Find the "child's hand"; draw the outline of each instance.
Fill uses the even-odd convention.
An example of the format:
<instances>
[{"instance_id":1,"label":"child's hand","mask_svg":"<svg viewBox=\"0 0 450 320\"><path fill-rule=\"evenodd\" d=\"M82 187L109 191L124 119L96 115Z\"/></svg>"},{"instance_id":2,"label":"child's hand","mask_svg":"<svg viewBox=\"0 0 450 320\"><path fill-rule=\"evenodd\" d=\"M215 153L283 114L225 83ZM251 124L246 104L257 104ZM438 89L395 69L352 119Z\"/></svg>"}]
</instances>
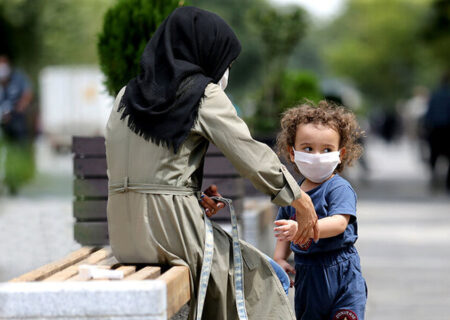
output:
<instances>
[{"instance_id":1,"label":"child's hand","mask_svg":"<svg viewBox=\"0 0 450 320\"><path fill-rule=\"evenodd\" d=\"M287 220L283 219L281 220L276 220L275 223L278 227L275 227L274 230L276 232L275 237L276 237L280 240L292 241L297 232L297 230L298 226L296 221L292 220Z\"/></svg>"},{"instance_id":2,"label":"child's hand","mask_svg":"<svg viewBox=\"0 0 450 320\"><path fill-rule=\"evenodd\" d=\"M276 261L283 269L288 275L290 274L294 274L295 276L295 268L289 264L286 260L282 259L280 259ZM290 280L290 286L291 288L294 286L294 282L291 278Z\"/></svg>"}]
</instances>

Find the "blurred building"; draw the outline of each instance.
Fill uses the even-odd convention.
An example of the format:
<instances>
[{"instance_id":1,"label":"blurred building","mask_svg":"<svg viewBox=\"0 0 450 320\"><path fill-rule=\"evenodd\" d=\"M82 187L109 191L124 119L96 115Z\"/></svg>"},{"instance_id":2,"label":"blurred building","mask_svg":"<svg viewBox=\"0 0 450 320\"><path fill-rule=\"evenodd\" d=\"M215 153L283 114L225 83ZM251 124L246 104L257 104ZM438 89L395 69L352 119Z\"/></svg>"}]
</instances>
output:
<instances>
[{"instance_id":1,"label":"blurred building","mask_svg":"<svg viewBox=\"0 0 450 320\"><path fill-rule=\"evenodd\" d=\"M99 69L95 66L81 66L77 67L65 66L52 66L44 69L40 74L41 131L51 142L53 146L57 148L70 146L71 140L71 136L75 135L80 136L91 136L104 135L105 126L113 104L113 98L108 95L103 84L103 76Z\"/></svg>"}]
</instances>

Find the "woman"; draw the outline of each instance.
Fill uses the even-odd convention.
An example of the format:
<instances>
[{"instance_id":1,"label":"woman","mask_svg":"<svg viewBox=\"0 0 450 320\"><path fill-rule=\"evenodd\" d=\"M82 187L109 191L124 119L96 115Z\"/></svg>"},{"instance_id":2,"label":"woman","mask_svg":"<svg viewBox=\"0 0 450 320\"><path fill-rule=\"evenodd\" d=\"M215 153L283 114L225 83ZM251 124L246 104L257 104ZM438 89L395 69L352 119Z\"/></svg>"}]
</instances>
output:
<instances>
[{"instance_id":1,"label":"woman","mask_svg":"<svg viewBox=\"0 0 450 320\"><path fill-rule=\"evenodd\" d=\"M251 180L258 189L272 196L272 201L280 206L292 205L297 209L300 222L297 240L303 242L314 236L316 217L311 201L301 190L270 148L253 140L244 122L238 117L232 104L222 90L226 84L226 71L240 53L240 43L229 26L215 14L192 7L183 7L175 10L159 27L145 48L141 62L141 74L132 80L118 94L107 125L106 148L110 194L107 207L110 241L113 252L119 261L133 263L157 263L188 266L191 273L192 293L190 319L196 316L195 306L204 254L205 228L203 211L196 195L201 185L203 161L209 142L214 143L234 165L241 175ZM270 264L258 250L241 241L243 263L245 304L249 319L295 319L287 298ZM232 241L229 235L213 222L214 252L211 271L203 311L203 319L237 319L236 297L234 293ZM209 208L217 210L217 206L213 204Z\"/></svg>"}]
</instances>

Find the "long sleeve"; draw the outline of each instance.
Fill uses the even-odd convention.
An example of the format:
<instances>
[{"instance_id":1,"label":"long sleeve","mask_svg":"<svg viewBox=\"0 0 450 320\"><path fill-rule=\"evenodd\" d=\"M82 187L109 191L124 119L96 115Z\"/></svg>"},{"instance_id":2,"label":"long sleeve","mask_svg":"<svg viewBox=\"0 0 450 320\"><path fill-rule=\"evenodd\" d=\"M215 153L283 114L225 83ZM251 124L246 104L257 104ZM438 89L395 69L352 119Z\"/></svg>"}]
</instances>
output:
<instances>
[{"instance_id":1,"label":"long sleeve","mask_svg":"<svg viewBox=\"0 0 450 320\"><path fill-rule=\"evenodd\" d=\"M268 146L253 139L246 124L242 119L238 117L235 109L232 103L218 85L213 84L209 84L205 91L205 95L200 104L198 118L193 130L207 139L218 147L237 170L241 176L250 180L255 187L262 192L271 196L272 202L281 206L291 205L292 201L300 197L301 193L300 189L296 181L280 161L275 153Z\"/></svg>"}]
</instances>

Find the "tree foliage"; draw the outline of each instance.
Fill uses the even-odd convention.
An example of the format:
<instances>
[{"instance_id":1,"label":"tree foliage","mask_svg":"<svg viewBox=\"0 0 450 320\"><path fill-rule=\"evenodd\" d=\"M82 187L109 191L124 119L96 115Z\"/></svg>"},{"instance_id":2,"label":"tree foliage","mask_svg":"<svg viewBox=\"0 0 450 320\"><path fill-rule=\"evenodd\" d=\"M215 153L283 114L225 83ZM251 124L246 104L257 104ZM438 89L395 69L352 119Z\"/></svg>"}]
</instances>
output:
<instances>
[{"instance_id":1,"label":"tree foliage","mask_svg":"<svg viewBox=\"0 0 450 320\"><path fill-rule=\"evenodd\" d=\"M15 63L23 68L35 78L40 69L46 65L65 64L93 64L97 62L96 43L96 36L100 29L103 13L116 0L0 0L0 46L2 50L8 51Z\"/></svg>"},{"instance_id":2,"label":"tree foliage","mask_svg":"<svg viewBox=\"0 0 450 320\"><path fill-rule=\"evenodd\" d=\"M257 134L262 135L273 134L279 127L280 110L293 106L287 104L294 101L293 97L300 97L291 90L303 80L306 80L302 74L287 73L286 71L289 59L293 51L303 37L306 31L307 18L305 12L300 8L295 6L281 9L272 7L266 8L256 8L251 14L255 29L260 39L264 49L263 62L264 60L264 80L261 87L258 91L256 101L256 111L252 122L253 128ZM295 84L286 86L287 79L292 80L299 80ZM317 80L310 76L312 86L317 85ZM298 92L299 95L303 93Z\"/></svg>"},{"instance_id":3,"label":"tree foliage","mask_svg":"<svg viewBox=\"0 0 450 320\"><path fill-rule=\"evenodd\" d=\"M229 24L236 34L242 45L242 51L234 64L230 74L229 84L226 92L232 96L234 102L240 103L248 98L250 92L254 91L262 84L264 76L264 64L265 59L263 54L264 48L258 34L255 33L254 24L250 14L257 8L265 9L269 7L266 0L190 0L189 4L208 10L217 14L225 20Z\"/></svg>"},{"instance_id":4,"label":"tree foliage","mask_svg":"<svg viewBox=\"0 0 450 320\"><path fill-rule=\"evenodd\" d=\"M426 23L423 29L422 35L427 45L429 45L434 57L438 59L445 69L450 70L450 0L434 0L426 18Z\"/></svg>"},{"instance_id":5,"label":"tree foliage","mask_svg":"<svg viewBox=\"0 0 450 320\"><path fill-rule=\"evenodd\" d=\"M281 96L278 105L278 113L280 114L292 107L307 100L317 103L323 98L316 75L310 72L295 70L287 70L281 79Z\"/></svg>"},{"instance_id":6,"label":"tree foliage","mask_svg":"<svg viewBox=\"0 0 450 320\"><path fill-rule=\"evenodd\" d=\"M155 1L143 0L120 0L115 6L109 9L104 18L103 29L99 36L98 47L101 68L106 77L106 87L111 95L116 95L120 90L128 81L139 73L139 65L141 56L146 44L162 21L177 7L180 5L180 1L176 0Z\"/></svg>"},{"instance_id":7,"label":"tree foliage","mask_svg":"<svg viewBox=\"0 0 450 320\"><path fill-rule=\"evenodd\" d=\"M393 108L398 99L409 96L411 89L420 79L421 68L428 69L432 68L430 60L419 36L427 6L426 1L390 0L349 0L347 7L341 16L323 30L318 36L325 39L321 53L333 74L346 78L350 78L364 94L372 106L388 109Z\"/></svg>"}]
</instances>

